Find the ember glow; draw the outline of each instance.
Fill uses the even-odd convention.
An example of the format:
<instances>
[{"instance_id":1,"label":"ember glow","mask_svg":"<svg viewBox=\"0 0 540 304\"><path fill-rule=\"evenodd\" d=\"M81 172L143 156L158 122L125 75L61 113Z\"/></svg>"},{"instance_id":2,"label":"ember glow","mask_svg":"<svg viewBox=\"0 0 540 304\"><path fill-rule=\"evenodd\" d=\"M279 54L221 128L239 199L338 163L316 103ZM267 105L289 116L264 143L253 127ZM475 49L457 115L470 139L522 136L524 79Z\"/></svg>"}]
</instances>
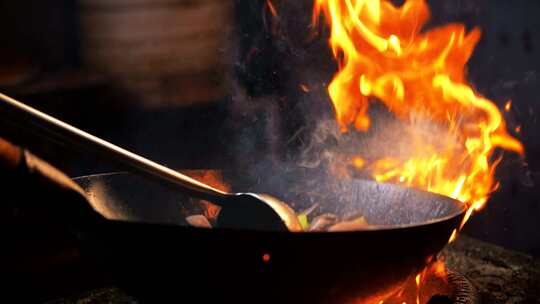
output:
<instances>
[{"instance_id":1,"label":"ember glow","mask_svg":"<svg viewBox=\"0 0 540 304\"><path fill-rule=\"evenodd\" d=\"M266 3L270 12L274 18L277 18L278 16L277 11L275 7L271 1L269 0L267 0Z\"/></svg>"},{"instance_id":2,"label":"ember glow","mask_svg":"<svg viewBox=\"0 0 540 304\"><path fill-rule=\"evenodd\" d=\"M188 176L222 191L228 192L230 191L230 187L224 180L220 172L215 170L204 170L198 171L195 170L191 171L183 172ZM215 220L219 213L220 207L212 203L207 201L202 200L198 203L200 203L204 210L204 215L207 219L211 220Z\"/></svg>"},{"instance_id":3,"label":"ember glow","mask_svg":"<svg viewBox=\"0 0 540 304\"><path fill-rule=\"evenodd\" d=\"M494 179L494 170L501 159L493 159L494 149L499 148L523 154L523 145L507 133L505 121L500 111L494 103L476 92L466 80L466 64L482 34L477 28L467 32L464 25L455 23L422 31L431 14L425 0L408 0L399 8L386 0L315 0L313 22L317 23L322 14L331 29L329 43L338 64L338 70L328 88L338 124L343 132L348 132L352 127L361 132L368 130L371 122L367 111L370 102L381 101L400 120L408 122L418 116L434 125L452 140L446 140L444 144L435 146L420 133L409 140L412 150L417 152L404 158L390 156L378 159L366 160L362 155L362 151L358 151L359 166L368 170L374 179L380 182L390 182L421 189L455 198L469 207L468 218L473 210L481 209L497 185Z\"/></svg>"},{"instance_id":4,"label":"ember glow","mask_svg":"<svg viewBox=\"0 0 540 304\"><path fill-rule=\"evenodd\" d=\"M395 294L383 300L372 301L370 302L360 302L363 304L367 303L372 304L414 304L427 303L434 295L448 295L453 293L452 289L448 283L448 272L443 261L439 260L428 261L427 267L420 272L416 276L412 276Z\"/></svg>"}]
</instances>

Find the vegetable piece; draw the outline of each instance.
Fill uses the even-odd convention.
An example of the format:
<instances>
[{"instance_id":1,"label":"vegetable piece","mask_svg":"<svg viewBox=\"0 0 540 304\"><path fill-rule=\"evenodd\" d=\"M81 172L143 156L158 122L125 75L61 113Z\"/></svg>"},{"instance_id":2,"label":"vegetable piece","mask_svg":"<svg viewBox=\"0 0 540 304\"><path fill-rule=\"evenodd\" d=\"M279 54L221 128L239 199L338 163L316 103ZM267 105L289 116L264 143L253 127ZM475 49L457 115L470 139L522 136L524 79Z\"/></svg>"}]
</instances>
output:
<instances>
[{"instance_id":1,"label":"vegetable piece","mask_svg":"<svg viewBox=\"0 0 540 304\"><path fill-rule=\"evenodd\" d=\"M316 231L326 231L328 228L336 223L338 219L335 215L327 213L328 214L323 214L318 216L314 218L309 228L309 231L315 232Z\"/></svg>"},{"instance_id":2,"label":"vegetable piece","mask_svg":"<svg viewBox=\"0 0 540 304\"><path fill-rule=\"evenodd\" d=\"M186 221L192 226L202 228L212 228L211 224L210 223L207 218L203 215L194 215L186 217Z\"/></svg>"},{"instance_id":3,"label":"vegetable piece","mask_svg":"<svg viewBox=\"0 0 540 304\"><path fill-rule=\"evenodd\" d=\"M362 216L353 220L340 222L330 227L329 227L328 231L332 232L349 231L361 230L361 229L366 227L369 225L363 216Z\"/></svg>"},{"instance_id":4,"label":"vegetable piece","mask_svg":"<svg viewBox=\"0 0 540 304\"><path fill-rule=\"evenodd\" d=\"M297 217L299 221L303 231L305 231L309 229L310 225L306 214L299 214Z\"/></svg>"},{"instance_id":5,"label":"vegetable piece","mask_svg":"<svg viewBox=\"0 0 540 304\"><path fill-rule=\"evenodd\" d=\"M317 202L310 207L297 214L297 217L299 221L303 231L307 231L308 230L310 226L308 217L310 213L312 213L319 205Z\"/></svg>"}]
</instances>

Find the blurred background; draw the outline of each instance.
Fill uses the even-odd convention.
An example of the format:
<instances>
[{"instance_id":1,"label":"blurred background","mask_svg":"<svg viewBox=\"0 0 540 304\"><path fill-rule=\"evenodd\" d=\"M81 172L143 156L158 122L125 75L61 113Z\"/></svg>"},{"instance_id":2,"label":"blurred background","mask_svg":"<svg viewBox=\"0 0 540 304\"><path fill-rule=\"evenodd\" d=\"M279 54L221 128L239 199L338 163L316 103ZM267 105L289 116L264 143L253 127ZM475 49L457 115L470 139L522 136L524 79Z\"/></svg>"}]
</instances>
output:
<instances>
[{"instance_id":1,"label":"blurred background","mask_svg":"<svg viewBox=\"0 0 540 304\"><path fill-rule=\"evenodd\" d=\"M300 133L305 132L306 116L319 112L332 113L325 88L336 68L323 35L314 38L309 27L312 4L310 0L273 0L271 10L267 0L92 0L14 1L0 0L0 90L5 93L113 142L176 168L246 168L261 160L286 160L299 149ZM459 0L455 1L429 1L433 15L431 26L452 21L482 28L482 38L469 64L468 76L477 90L497 103L501 109L510 98L514 107L505 115L513 134L526 145L526 163L510 155L501 163L497 174L502 186L492 197L488 206L468 223L465 230L467 234L517 250L540 256L540 191L537 186L540 181L540 134L537 119L540 91L540 2L532 0L517 1L493 0ZM67 147L36 141L34 151L72 176L104 172L114 169L89 155L72 151ZM3 126L3 135L16 142L29 135L22 131L12 132L9 126Z\"/></svg>"}]
</instances>

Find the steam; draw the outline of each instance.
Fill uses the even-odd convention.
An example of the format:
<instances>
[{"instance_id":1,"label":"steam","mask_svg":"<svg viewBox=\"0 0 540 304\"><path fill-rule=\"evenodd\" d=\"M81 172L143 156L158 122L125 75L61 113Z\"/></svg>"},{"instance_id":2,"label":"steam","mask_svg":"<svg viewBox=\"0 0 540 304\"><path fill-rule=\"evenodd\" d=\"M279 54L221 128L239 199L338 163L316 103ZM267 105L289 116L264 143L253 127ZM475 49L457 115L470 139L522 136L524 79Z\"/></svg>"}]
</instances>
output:
<instances>
[{"instance_id":1,"label":"steam","mask_svg":"<svg viewBox=\"0 0 540 304\"><path fill-rule=\"evenodd\" d=\"M331 174L344 178L369 176L369 165L377 160L390 157L401 163L414 157L428 157L435 154L440 154L457 149L464 149L457 132L445 125L435 121L425 113L419 112L413 112L405 119L398 119L383 108L378 108L370 114L373 124L368 132L359 132L353 129L345 133L341 132L336 120L329 118L318 122L298 159L298 166L309 168L323 168ZM353 160L359 156L366 161L366 168L354 168Z\"/></svg>"}]
</instances>

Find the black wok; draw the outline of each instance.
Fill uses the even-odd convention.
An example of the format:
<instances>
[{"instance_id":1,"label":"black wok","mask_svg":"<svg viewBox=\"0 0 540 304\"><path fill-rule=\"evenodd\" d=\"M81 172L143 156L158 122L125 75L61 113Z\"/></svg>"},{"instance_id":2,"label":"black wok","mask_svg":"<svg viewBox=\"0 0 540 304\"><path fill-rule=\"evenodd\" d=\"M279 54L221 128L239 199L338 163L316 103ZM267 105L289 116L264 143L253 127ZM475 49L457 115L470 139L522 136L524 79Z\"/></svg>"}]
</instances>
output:
<instances>
[{"instance_id":1,"label":"black wok","mask_svg":"<svg viewBox=\"0 0 540 304\"><path fill-rule=\"evenodd\" d=\"M185 303L294 303L369 303L368 298L378 301L378 297L395 291L403 281L417 273L429 258L437 254L447 243L453 231L463 219L464 210L455 200L430 193L362 180L352 180L345 182L319 184L320 212L330 212L342 216L362 214L372 226L364 230L347 232L292 233L193 228L186 226L181 208L188 199L163 186L151 183L137 176L119 173L88 176L75 179L89 195L96 210L114 221L109 221L88 240L85 253L98 261L114 278L117 284L129 293L153 303L168 301L173 298ZM272 181L253 183L253 179L229 174L224 177L233 187L248 189L243 183L252 182L250 190L295 188L289 182L305 176L290 173L275 177ZM300 198L291 190L279 197L289 202ZM298 210L313 202L294 202L293 207Z\"/></svg>"}]
</instances>

